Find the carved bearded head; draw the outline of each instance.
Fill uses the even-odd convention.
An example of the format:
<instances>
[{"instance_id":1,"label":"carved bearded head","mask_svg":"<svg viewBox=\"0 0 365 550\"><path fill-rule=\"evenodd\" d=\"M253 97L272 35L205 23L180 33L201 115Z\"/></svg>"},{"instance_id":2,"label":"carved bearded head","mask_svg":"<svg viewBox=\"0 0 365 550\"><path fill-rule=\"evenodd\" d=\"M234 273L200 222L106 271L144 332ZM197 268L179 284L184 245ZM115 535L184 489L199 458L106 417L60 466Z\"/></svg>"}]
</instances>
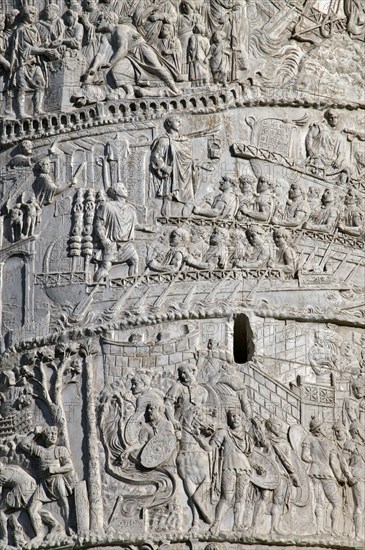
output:
<instances>
[{"instance_id":1,"label":"carved bearded head","mask_svg":"<svg viewBox=\"0 0 365 550\"><path fill-rule=\"evenodd\" d=\"M164 122L164 126L167 131L167 132L172 131L174 131L179 132L181 127L181 120L179 117L175 116L170 116L166 118Z\"/></svg>"},{"instance_id":2,"label":"carved bearded head","mask_svg":"<svg viewBox=\"0 0 365 550\"><path fill-rule=\"evenodd\" d=\"M44 15L46 20L51 22L56 20L59 16L59 6L56 4L50 3L52 4L47 4L45 8Z\"/></svg>"},{"instance_id":3,"label":"carved bearded head","mask_svg":"<svg viewBox=\"0 0 365 550\"><path fill-rule=\"evenodd\" d=\"M325 111L324 116L325 119L331 127L335 128L338 124L339 118L337 112L332 109L327 109L329 110Z\"/></svg>"},{"instance_id":4,"label":"carved bearded head","mask_svg":"<svg viewBox=\"0 0 365 550\"><path fill-rule=\"evenodd\" d=\"M21 18L22 22L23 22L31 24L35 23L37 19L37 9L33 6L24 6L21 12Z\"/></svg>"},{"instance_id":5,"label":"carved bearded head","mask_svg":"<svg viewBox=\"0 0 365 550\"><path fill-rule=\"evenodd\" d=\"M184 385L189 385L195 381L196 368L191 364L187 364L189 365L183 365L178 368L178 378L180 382Z\"/></svg>"},{"instance_id":6,"label":"carved bearded head","mask_svg":"<svg viewBox=\"0 0 365 550\"><path fill-rule=\"evenodd\" d=\"M352 382L351 389L352 387L352 392L355 398L357 399L361 399L365 397L365 382L361 379L356 379Z\"/></svg>"}]
</instances>

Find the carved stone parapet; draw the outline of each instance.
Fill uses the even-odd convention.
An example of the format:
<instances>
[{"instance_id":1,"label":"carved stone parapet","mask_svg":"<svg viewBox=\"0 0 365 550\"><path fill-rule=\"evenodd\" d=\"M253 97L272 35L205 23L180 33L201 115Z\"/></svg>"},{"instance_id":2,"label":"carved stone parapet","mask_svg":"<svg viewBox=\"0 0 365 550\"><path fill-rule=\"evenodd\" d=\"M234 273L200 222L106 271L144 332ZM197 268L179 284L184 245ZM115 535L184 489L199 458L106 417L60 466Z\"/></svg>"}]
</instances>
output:
<instances>
[{"instance_id":1,"label":"carved stone parapet","mask_svg":"<svg viewBox=\"0 0 365 550\"><path fill-rule=\"evenodd\" d=\"M272 90L279 93L279 98L267 96L260 91L252 97L247 97L240 86L233 85L227 90L215 92L209 91L209 98L205 92L201 94L186 93L183 98L150 98L128 100L118 103L114 102L92 106L86 106L73 112L55 113L40 117L15 121L11 119L0 120L0 143L4 145L12 144L25 139L45 138L61 134L85 130L95 127L120 123L137 122L159 119L169 112L174 111L182 114L187 113L197 114L216 113L237 107L254 107L259 106L276 107L301 107L308 108L320 106L330 106L334 108L355 110L363 108L359 104L347 103L328 103L323 100L320 104L309 95L308 99L302 98L300 92L289 89L286 98L280 98L280 89Z\"/></svg>"}]
</instances>

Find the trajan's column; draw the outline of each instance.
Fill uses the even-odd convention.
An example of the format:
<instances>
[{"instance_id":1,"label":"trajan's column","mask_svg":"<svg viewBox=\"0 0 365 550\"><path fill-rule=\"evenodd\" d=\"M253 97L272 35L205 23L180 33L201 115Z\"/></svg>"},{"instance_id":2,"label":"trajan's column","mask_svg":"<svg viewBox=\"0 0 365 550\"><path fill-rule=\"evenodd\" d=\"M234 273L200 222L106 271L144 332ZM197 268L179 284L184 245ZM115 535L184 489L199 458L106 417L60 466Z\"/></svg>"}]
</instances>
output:
<instances>
[{"instance_id":1,"label":"trajan's column","mask_svg":"<svg viewBox=\"0 0 365 550\"><path fill-rule=\"evenodd\" d=\"M365 0L0 0L0 523L0 550L83 549L166 550L360 550L364 548L365 492L365 145L364 112Z\"/></svg>"}]
</instances>

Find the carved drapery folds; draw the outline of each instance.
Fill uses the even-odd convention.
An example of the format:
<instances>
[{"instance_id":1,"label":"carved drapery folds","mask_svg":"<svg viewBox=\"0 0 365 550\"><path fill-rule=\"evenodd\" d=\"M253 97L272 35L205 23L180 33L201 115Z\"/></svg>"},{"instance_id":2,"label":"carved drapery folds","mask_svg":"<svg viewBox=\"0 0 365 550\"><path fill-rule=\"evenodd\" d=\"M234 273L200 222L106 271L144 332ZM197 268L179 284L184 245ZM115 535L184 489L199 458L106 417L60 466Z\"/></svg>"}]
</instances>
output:
<instances>
[{"instance_id":1,"label":"carved drapery folds","mask_svg":"<svg viewBox=\"0 0 365 550\"><path fill-rule=\"evenodd\" d=\"M4 0L0 10L0 325L0 549L120 547L131 550L243 550L249 546L363 549L365 508L365 387L364 258L365 136L362 128L365 13L361 1L179 0L20 2Z\"/></svg>"}]
</instances>

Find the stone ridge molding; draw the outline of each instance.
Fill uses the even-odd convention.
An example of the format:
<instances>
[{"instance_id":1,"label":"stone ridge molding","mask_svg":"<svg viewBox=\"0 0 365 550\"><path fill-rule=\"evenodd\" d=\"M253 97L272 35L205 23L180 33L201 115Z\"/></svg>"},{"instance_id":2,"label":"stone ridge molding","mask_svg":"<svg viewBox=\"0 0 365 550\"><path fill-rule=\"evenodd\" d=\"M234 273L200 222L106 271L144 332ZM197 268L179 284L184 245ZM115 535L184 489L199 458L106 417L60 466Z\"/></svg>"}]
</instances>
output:
<instances>
[{"instance_id":1,"label":"stone ridge molding","mask_svg":"<svg viewBox=\"0 0 365 550\"><path fill-rule=\"evenodd\" d=\"M364 89L365 5L359 0L133 0L0 0L0 459L0 550L78 549L173 550L364 549L365 538L365 174Z\"/></svg>"},{"instance_id":2,"label":"stone ridge molding","mask_svg":"<svg viewBox=\"0 0 365 550\"><path fill-rule=\"evenodd\" d=\"M354 111L365 109L365 103L339 102L328 101L328 98L314 98L304 92L296 90L285 90L285 97L280 97L284 91L280 88L272 91L269 98L260 90L248 90L240 85L233 85L223 90L216 90L204 89L197 93L184 94L183 98L143 99L124 100L120 102L99 103L72 111L56 112L28 119L20 120L4 119L0 121L0 144L5 145L14 144L25 139L39 139L109 125L134 123L162 118L168 113L175 112L183 115L184 113L195 114L218 113L230 109L245 107L278 107L329 108ZM280 96L275 98L276 92Z\"/></svg>"}]
</instances>

